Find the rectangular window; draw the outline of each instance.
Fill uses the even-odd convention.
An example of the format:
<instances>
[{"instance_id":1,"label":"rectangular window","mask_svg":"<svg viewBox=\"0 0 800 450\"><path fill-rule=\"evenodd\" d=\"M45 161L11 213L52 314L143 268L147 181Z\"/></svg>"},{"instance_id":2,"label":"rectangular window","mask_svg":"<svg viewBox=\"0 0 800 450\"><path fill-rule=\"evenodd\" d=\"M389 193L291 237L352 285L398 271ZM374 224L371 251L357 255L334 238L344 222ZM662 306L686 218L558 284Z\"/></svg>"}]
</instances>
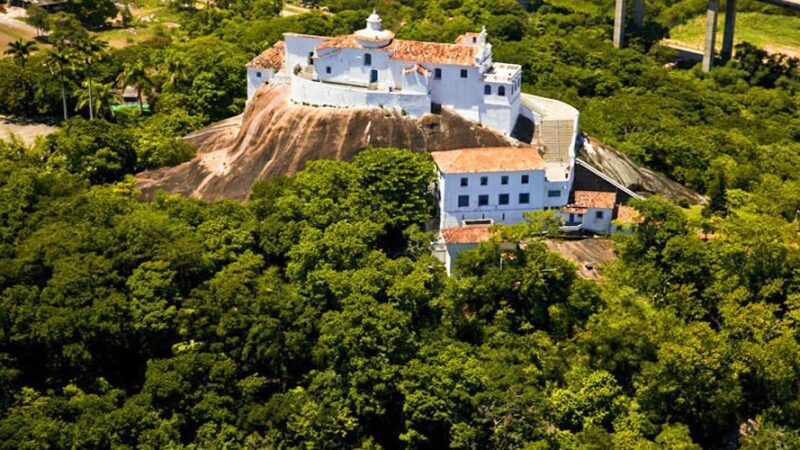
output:
<instances>
[{"instance_id":1,"label":"rectangular window","mask_svg":"<svg viewBox=\"0 0 800 450\"><path fill-rule=\"evenodd\" d=\"M548 190L548 197L552 198L561 196L561 194L560 190Z\"/></svg>"},{"instance_id":2,"label":"rectangular window","mask_svg":"<svg viewBox=\"0 0 800 450\"><path fill-rule=\"evenodd\" d=\"M519 203L522 204L529 204L530 202L530 194L528 193L520 193L519 196Z\"/></svg>"},{"instance_id":3,"label":"rectangular window","mask_svg":"<svg viewBox=\"0 0 800 450\"><path fill-rule=\"evenodd\" d=\"M487 195L479 195L478 198L478 206L485 206L489 204L489 196Z\"/></svg>"},{"instance_id":4,"label":"rectangular window","mask_svg":"<svg viewBox=\"0 0 800 450\"><path fill-rule=\"evenodd\" d=\"M604 215L604 212L602 211L596 211L595 214L595 218L598 219L603 219Z\"/></svg>"},{"instance_id":5,"label":"rectangular window","mask_svg":"<svg viewBox=\"0 0 800 450\"><path fill-rule=\"evenodd\" d=\"M435 68L434 71L434 79L439 80L442 78L442 70L439 68Z\"/></svg>"},{"instance_id":6,"label":"rectangular window","mask_svg":"<svg viewBox=\"0 0 800 450\"><path fill-rule=\"evenodd\" d=\"M367 53L364 56L364 65L367 66L371 66L372 61L371 54Z\"/></svg>"},{"instance_id":7,"label":"rectangular window","mask_svg":"<svg viewBox=\"0 0 800 450\"><path fill-rule=\"evenodd\" d=\"M507 176L501 176L501 184L503 185L507 185L509 180L509 177Z\"/></svg>"},{"instance_id":8,"label":"rectangular window","mask_svg":"<svg viewBox=\"0 0 800 450\"><path fill-rule=\"evenodd\" d=\"M468 71L465 69L461 69L460 74L462 79L463 78L467 78L468 76Z\"/></svg>"},{"instance_id":9,"label":"rectangular window","mask_svg":"<svg viewBox=\"0 0 800 450\"><path fill-rule=\"evenodd\" d=\"M462 215L463 224L466 225L490 225L494 223L493 219L484 219L486 218L478 219L464 219Z\"/></svg>"},{"instance_id":10,"label":"rectangular window","mask_svg":"<svg viewBox=\"0 0 800 450\"><path fill-rule=\"evenodd\" d=\"M459 196L458 197L458 207L468 207L469 205L469 196L467 195L461 195Z\"/></svg>"},{"instance_id":11,"label":"rectangular window","mask_svg":"<svg viewBox=\"0 0 800 450\"><path fill-rule=\"evenodd\" d=\"M329 74L331 73L331 68L330 66L326 66L326 73Z\"/></svg>"},{"instance_id":12,"label":"rectangular window","mask_svg":"<svg viewBox=\"0 0 800 450\"><path fill-rule=\"evenodd\" d=\"M261 78L261 72L256 72L256 74L257 78Z\"/></svg>"},{"instance_id":13,"label":"rectangular window","mask_svg":"<svg viewBox=\"0 0 800 450\"><path fill-rule=\"evenodd\" d=\"M521 184L528 184L529 182L529 175L522 175L521 178Z\"/></svg>"},{"instance_id":14,"label":"rectangular window","mask_svg":"<svg viewBox=\"0 0 800 450\"><path fill-rule=\"evenodd\" d=\"M460 180L460 186L463 187L467 187L468 185L468 178L466 177L461 177Z\"/></svg>"},{"instance_id":15,"label":"rectangular window","mask_svg":"<svg viewBox=\"0 0 800 450\"><path fill-rule=\"evenodd\" d=\"M481 186L485 186L488 185L488 177L484 176L483 175L480 179L480 184Z\"/></svg>"},{"instance_id":16,"label":"rectangular window","mask_svg":"<svg viewBox=\"0 0 800 450\"><path fill-rule=\"evenodd\" d=\"M508 205L509 203L509 194L499 194L498 199L498 204L501 205Z\"/></svg>"}]
</instances>

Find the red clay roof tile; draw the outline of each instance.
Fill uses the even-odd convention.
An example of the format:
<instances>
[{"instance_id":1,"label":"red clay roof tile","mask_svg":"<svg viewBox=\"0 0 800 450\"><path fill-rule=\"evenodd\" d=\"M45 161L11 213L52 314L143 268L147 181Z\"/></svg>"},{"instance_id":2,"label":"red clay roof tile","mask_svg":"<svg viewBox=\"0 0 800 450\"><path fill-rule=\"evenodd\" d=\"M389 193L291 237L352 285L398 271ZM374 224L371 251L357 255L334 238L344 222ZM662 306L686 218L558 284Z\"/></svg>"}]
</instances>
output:
<instances>
[{"instance_id":1,"label":"red clay roof tile","mask_svg":"<svg viewBox=\"0 0 800 450\"><path fill-rule=\"evenodd\" d=\"M450 244L454 243L459 244L474 243L487 242L493 234L489 229L491 225L472 225L470 226L466 226L450 228L445 228L440 231L443 239L446 243Z\"/></svg>"},{"instance_id":2,"label":"red clay roof tile","mask_svg":"<svg viewBox=\"0 0 800 450\"><path fill-rule=\"evenodd\" d=\"M588 208L600 208L613 209L616 201L616 193L612 192L584 191L574 191L574 202L572 206Z\"/></svg>"},{"instance_id":3,"label":"red clay roof tile","mask_svg":"<svg viewBox=\"0 0 800 450\"><path fill-rule=\"evenodd\" d=\"M503 147L475 148L432 152L431 154L440 171L447 174L458 173L500 172L544 170L546 164L536 148L522 146L524 147Z\"/></svg>"},{"instance_id":4,"label":"red clay roof tile","mask_svg":"<svg viewBox=\"0 0 800 450\"><path fill-rule=\"evenodd\" d=\"M388 52L391 59L432 64L445 64L471 66L475 64L479 48L472 45L467 45L413 41L394 39L388 46L377 48L362 47L359 43L358 38L351 34L330 38L316 46L317 51L331 48L335 49L352 48L361 48L376 51Z\"/></svg>"},{"instance_id":5,"label":"red clay roof tile","mask_svg":"<svg viewBox=\"0 0 800 450\"><path fill-rule=\"evenodd\" d=\"M257 56L247 64L247 68L259 68L279 70L283 67L284 61L285 45L284 41L277 41L274 45Z\"/></svg>"}]
</instances>

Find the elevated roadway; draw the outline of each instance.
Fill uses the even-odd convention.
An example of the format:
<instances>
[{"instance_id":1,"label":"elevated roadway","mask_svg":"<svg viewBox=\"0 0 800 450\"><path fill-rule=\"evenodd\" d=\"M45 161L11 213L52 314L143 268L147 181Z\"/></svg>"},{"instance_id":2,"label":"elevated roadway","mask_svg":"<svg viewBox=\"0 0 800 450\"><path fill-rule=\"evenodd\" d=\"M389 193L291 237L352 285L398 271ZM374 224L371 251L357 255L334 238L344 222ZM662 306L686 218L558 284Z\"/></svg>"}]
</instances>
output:
<instances>
[{"instance_id":1,"label":"elevated roadway","mask_svg":"<svg viewBox=\"0 0 800 450\"><path fill-rule=\"evenodd\" d=\"M714 63L714 55L719 8L719 0L708 0L706 33L705 37L702 66L704 71L709 71ZM723 61L729 60L732 55L735 30L736 10L736 0L726 0L726 14L724 26L722 47L720 54ZM616 0L613 39L614 45L618 48L624 47L624 32L627 15L627 0ZM643 24L644 16L644 0L634 0L633 24L638 27ZM800 10L800 0L760 0L761 2L791 9Z\"/></svg>"}]
</instances>

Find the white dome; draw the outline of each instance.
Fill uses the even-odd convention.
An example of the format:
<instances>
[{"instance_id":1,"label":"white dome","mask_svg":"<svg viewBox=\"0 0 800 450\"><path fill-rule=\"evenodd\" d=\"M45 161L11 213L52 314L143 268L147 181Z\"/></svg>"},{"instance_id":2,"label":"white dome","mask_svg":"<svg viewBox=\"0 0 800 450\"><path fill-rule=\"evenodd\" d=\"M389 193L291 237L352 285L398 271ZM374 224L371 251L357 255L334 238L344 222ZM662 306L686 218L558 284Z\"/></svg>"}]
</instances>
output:
<instances>
[{"instance_id":1,"label":"white dome","mask_svg":"<svg viewBox=\"0 0 800 450\"><path fill-rule=\"evenodd\" d=\"M394 37L394 33L387 30L383 30L382 25L382 20L374 9L372 13L367 19L365 28L354 33L356 38L363 47L382 47L388 45Z\"/></svg>"},{"instance_id":2,"label":"white dome","mask_svg":"<svg viewBox=\"0 0 800 450\"><path fill-rule=\"evenodd\" d=\"M383 29L381 23L382 21L380 17L376 12L375 9L367 19L367 28L375 29L379 30Z\"/></svg>"}]
</instances>

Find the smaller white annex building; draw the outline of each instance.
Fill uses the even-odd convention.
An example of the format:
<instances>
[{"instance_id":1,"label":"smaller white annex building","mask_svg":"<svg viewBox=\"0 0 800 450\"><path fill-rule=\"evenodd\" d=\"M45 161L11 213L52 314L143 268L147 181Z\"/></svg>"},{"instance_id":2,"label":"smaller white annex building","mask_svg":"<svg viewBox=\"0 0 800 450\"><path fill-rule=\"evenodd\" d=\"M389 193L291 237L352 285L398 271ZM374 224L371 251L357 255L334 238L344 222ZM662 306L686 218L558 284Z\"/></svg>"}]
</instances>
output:
<instances>
[{"instance_id":1,"label":"smaller white annex building","mask_svg":"<svg viewBox=\"0 0 800 450\"><path fill-rule=\"evenodd\" d=\"M523 221L525 212L548 209L558 209L568 203L570 190L570 175L561 163L548 170L548 165L534 147L516 147L477 148L431 152L438 175L436 190L439 205L440 229L479 224L509 224Z\"/></svg>"},{"instance_id":2,"label":"smaller white annex building","mask_svg":"<svg viewBox=\"0 0 800 450\"><path fill-rule=\"evenodd\" d=\"M455 43L435 43L396 39L393 32L383 29L380 17L374 11L367 20L366 27L351 34L333 37L286 33L283 40L248 63L248 101L259 87L279 75L291 84L291 100L299 104L332 107L373 107L392 108L414 117L419 117L439 107L447 107L468 120L478 122L508 135L512 132L520 114L521 66L494 62L492 58L492 46L488 42L485 28L479 33L469 33L459 36Z\"/></svg>"}]
</instances>

